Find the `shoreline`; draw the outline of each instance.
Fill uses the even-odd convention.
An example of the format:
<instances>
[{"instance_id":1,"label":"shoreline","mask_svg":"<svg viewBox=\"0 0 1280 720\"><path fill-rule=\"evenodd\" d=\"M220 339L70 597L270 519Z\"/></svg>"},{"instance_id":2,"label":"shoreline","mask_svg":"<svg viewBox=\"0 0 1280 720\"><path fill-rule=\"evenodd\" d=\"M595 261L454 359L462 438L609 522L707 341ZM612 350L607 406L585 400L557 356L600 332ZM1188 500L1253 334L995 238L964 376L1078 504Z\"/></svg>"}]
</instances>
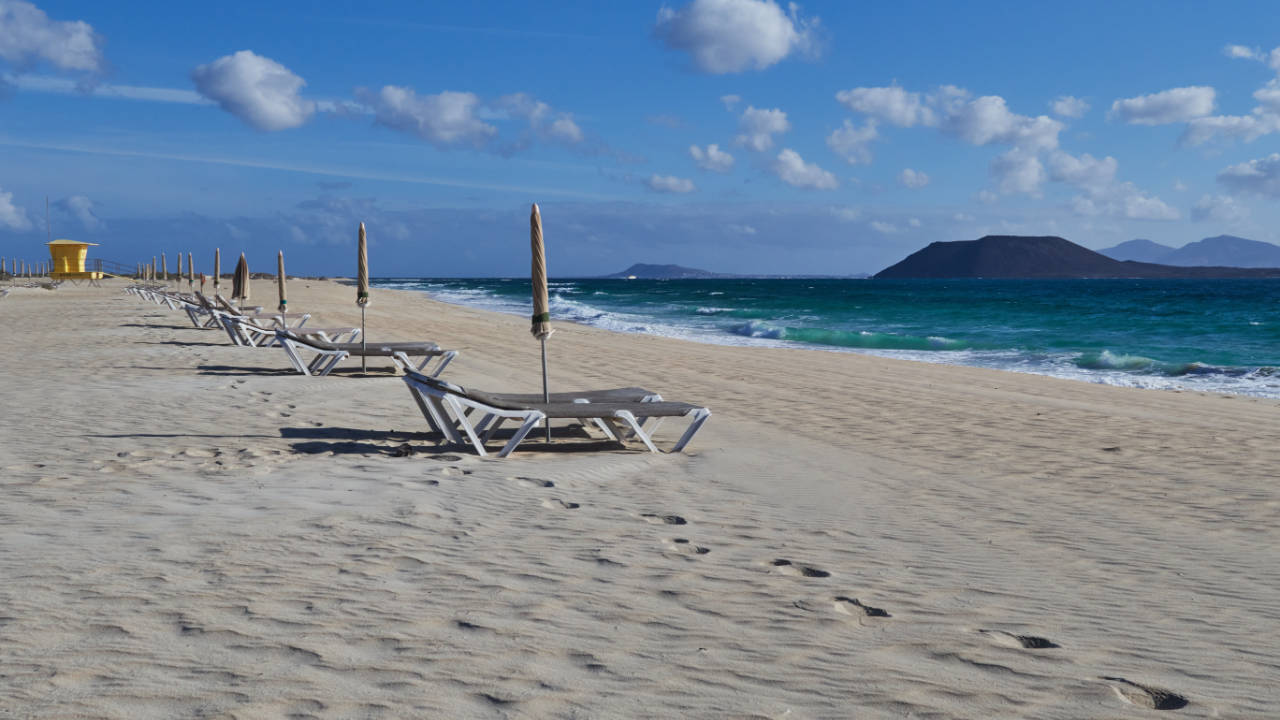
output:
<instances>
[{"instance_id":1,"label":"shoreline","mask_svg":"<svg viewBox=\"0 0 1280 720\"><path fill-rule=\"evenodd\" d=\"M1198 362L1188 363L1186 372L1180 374L1127 372L1121 367L1084 367L1074 363L1088 355L1085 351L1053 352L1046 350L1040 352L1046 359L1058 354L1060 362L1072 355L1078 356L1067 366L1056 369L1037 368L1032 369L996 364L980 359L968 361L949 357L945 353L1018 353L1023 351L1012 349L911 350L850 347L739 334L720 329L724 337L698 332L675 325L662 325L672 333L606 327L575 319L553 318L554 322L567 323L625 335L644 335L724 347L791 349L835 353L844 353L927 364L988 369L1107 386L1179 393L1186 392L1280 401L1280 389L1236 388L1219 384L1201 388L1182 379L1198 375L1191 368L1210 368L1214 367ZM438 291L382 286L382 290L400 290L420 293L437 302L510 316L523 317L522 311L503 308L502 298L491 295L492 303L457 301L435 296ZM514 282L523 278L384 278L372 280L377 282L427 284L433 281L472 280ZM1098 362L1123 364L1131 356L1104 349L1098 354ZM1233 375L1228 371L1246 369L1228 366L1220 369L1229 377ZM616 315L619 311L600 309L603 315ZM1152 364L1160 365L1160 361L1147 358ZM1240 372L1242 378L1251 372ZM663 319L654 317L659 324Z\"/></svg>"},{"instance_id":2,"label":"shoreline","mask_svg":"<svg viewBox=\"0 0 1280 720\"><path fill-rule=\"evenodd\" d=\"M1267 717L1280 698L1272 676L1280 651L1270 640L1280 616L1280 579L1272 561L1280 530L1276 401L1192 393L1155 393L975 368L907 362L854 354L715 346L560 323L549 344L552 390L638 384L711 407L714 415L683 455L656 455L561 435L553 445L529 441L507 460L483 459L431 436L402 383L379 362L367 378L349 361L328 379L290 375L281 350L230 347L221 331L194 329L184 315L125 295L117 285L10 294L0 308L13 340L1 347L0 465L6 502L0 506L0 664L8 669L0 704L24 717L327 716L651 716L858 717L1110 718L1142 708L1161 689L1187 700L1178 717ZM375 288L368 321L370 339L433 340L462 352L444 376L465 387L524 392L540 383L537 346L523 319ZM325 327L359 321L353 289L335 282L290 280L289 305ZM251 304L274 304L271 282L254 280ZM1025 647L1017 637L1045 638L1057 647Z\"/></svg>"}]
</instances>

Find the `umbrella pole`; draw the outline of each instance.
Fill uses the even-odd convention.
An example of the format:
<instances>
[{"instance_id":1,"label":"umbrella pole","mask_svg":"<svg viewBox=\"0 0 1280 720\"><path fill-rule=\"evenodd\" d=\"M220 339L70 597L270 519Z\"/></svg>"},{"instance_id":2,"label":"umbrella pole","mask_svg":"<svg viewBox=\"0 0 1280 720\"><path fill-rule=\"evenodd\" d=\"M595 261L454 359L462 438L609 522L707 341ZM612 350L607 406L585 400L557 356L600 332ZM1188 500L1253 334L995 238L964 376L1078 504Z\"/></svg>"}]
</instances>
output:
<instances>
[{"instance_id":1,"label":"umbrella pole","mask_svg":"<svg viewBox=\"0 0 1280 720\"><path fill-rule=\"evenodd\" d=\"M543 387L544 403L549 403L548 381L547 374L546 336L540 337ZM551 441L550 418L544 419L546 432L546 439L549 444Z\"/></svg>"},{"instance_id":2,"label":"umbrella pole","mask_svg":"<svg viewBox=\"0 0 1280 720\"><path fill-rule=\"evenodd\" d=\"M362 354L361 358L362 364L362 374L367 374L367 369L366 365L367 361L367 339L365 333L365 323L366 305L362 304L361 307L362 322L361 327L361 334Z\"/></svg>"}]
</instances>

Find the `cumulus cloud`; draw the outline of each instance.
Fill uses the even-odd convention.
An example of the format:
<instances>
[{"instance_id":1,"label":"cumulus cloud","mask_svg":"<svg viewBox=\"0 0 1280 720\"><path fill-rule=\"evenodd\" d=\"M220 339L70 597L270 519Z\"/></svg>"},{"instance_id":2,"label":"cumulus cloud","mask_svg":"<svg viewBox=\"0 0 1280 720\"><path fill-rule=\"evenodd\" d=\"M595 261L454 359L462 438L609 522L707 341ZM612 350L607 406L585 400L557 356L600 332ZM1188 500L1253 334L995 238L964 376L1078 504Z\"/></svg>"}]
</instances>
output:
<instances>
[{"instance_id":1,"label":"cumulus cloud","mask_svg":"<svg viewBox=\"0 0 1280 720\"><path fill-rule=\"evenodd\" d=\"M868 146L879 136L875 120L868 119L862 127L855 126L850 120L846 119L842 127L835 130L827 137L826 142L831 150L851 164L870 164L872 160L872 154Z\"/></svg>"},{"instance_id":2,"label":"cumulus cloud","mask_svg":"<svg viewBox=\"0 0 1280 720\"><path fill-rule=\"evenodd\" d=\"M798 153L790 149L783 149L777 157L773 165L773 170L778 177L790 185L801 188L831 190L839 186L835 175L812 163L806 163Z\"/></svg>"},{"instance_id":3,"label":"cumulus cloud","mask_svg":"<svg viewBox=\"0 0 1280 720\"><path fill-rule=\"evenodd\" d=\"M1102 193L1114 182L1118 167L1118 163L1114 157L1096 158L1087 153L1077 156L1064 152L1058 151L1049 155L1049 176L1051 180L1072 185L1093 193Z\"/></svg>"},{"instance_id":4,"label":"cumulus cloud","mask_svg":"<svg viewBox=\"0 0 1280 720\"><path fill-rule=\"evenodd\" d=\"M720 99L726 110L731 111L740 103L742 99L741 96L734 94L721 95Z\"/></svg>"},{"instance_id":5,"label":"cumulus cloud","mask_svg":"<svg viewBox=\"0 0 1280 720\"><path fill-rule=\"evenodd\" d=\"M1090 108L1090 104L1086 101L1078 97L1064 95L1054 99L1050 104L1051 111L1055 114L1062 117L1077 118L1083 117L1087 113Z\"/></svg>"},{"instance_id":6,"label":"cumulus cloud","mask_svg":"<svg viewBox=\"0 0 1280 720\"><path fill-rule=\"evenodd\" d=\"M1266 157L1252 160L1225 168L1217 176L1217 180L1225 186L1236 193L1261 195L1280 198L1280 153L1273 153Z\"/></svg>"},{"instance_id":7,"label":"cumulus cloud","mask_svg":"<svg viewBox=\"0 0 1280 720\"><path fill-rule=\"evenodd\" d=\"M759 152L769 150L774 144L773 135L789 131L791 127L785 112L779 109L758 109L753 106L749 106L741 115L739 123L740 134L735 137L735 143Z\"/></svg>"},{"instance_id":8,"label":"cumulus cloud","mask_svg":"<svg viewBox=\"0 0 1280 720\"><path fill-rule=\"evenodd\" d=\"M870 223L870 226L876 231L883 234L896 234L902 231L897 226L891 223L877 220Z\"/></svg>"},{"instance_id":9,"label":"cumulus cloud","mask_svg":"<svg viewBox=\"0 0 1280 720\"><path fill-rule=\"evenodd\" d=\"M24 208L14 204L12 192L7 192L0 189L0 227L16 231L25 231L33 228Z\"/></svg>"},{"instance_id":10,"label":"cumulus cloud","mask_svg":"<svg viewBox=\"0 0 1280 720\"><path fill-rule=\"evenodd\" d=\"M1071 200L1070 207L1078 215L1147 220L1174 220L1179 218L1179 212L1160 199L1139 189L1131 183L1117 181L1118 163L1114 157L1096 158L1087 153L1077 156L1061 151L1054 151L1048 155L1048 179L1077 188L1082 193Z\"/></svg>"},{"instance_id":11,"label":"cumulus cloud","mask_svg":"<svg viewBox=\"0 0 1280 720\"><path fill-rule=\"evenodd\" d=\"M926 94L910 91L896 85L884 87L858 87L836 93L836 100L851 110L868 116L867 124L857 136L851 122L828 138L828 146L851 162L869 162L870 154L867 145L873 136L876 121L899 127L927 126L973 145L1008 145L1013 149L994 159L990 172L1003 192L1037 193L1045 175L1039 154L1056 149L1064 126L1061 122L1044 115L1032 117L1013 113L1001 96L973 96L965 89L949 85L941 86Z\"/></svg>"},{"instance_id":12,"label":"cumulus cloud","mask_svg":"<svg viewBox=\"0 0 1280 720\"><path fill-rule=\"evenodd\" d=\"M698 70L712 74L736 73L751 69L761 70L775 64L794 52L815 53L817 46L815 32L819 22L817 18L802 18L794 2L786 12L773 0L695 0L679 10L665 6L660 9L654 34L670 49L687 52Z\"/></svg>"},{"instance_id":13,"label":"cumulus cloud","mask_svg":"<svg viewBox=\"0 0 1280 720\"><path fill-rule=\"evenodd\" d=\"M1015 148L996 157L990 166L989 172L996 181L1000 192L1007 194L1020 193L1038 195L1041 187L1047 176L1042 162L1036 154L1019 148Z\"/></svg>"},{"instance_id":14,"label":"cumulus cloud","mask_svg":"<svg viewBox=\"0 0 1280 720\"><path fill-rule=\"evenodd\" d=\"M886 87L862 87L837 92L836 100L851 110L898 127L912 127L918 124L929 126L936 125L936 114L919 93L909 92L895 85Z\"/></svg>"},{"instance_id":15,"label":"cumulus cloud","mask_svg":"<svg viewBox=\"0 0 1280 720\"><path fill-rule=\"evenodd\" d=\"M77 219L86 231L95 232L103 228L104 224L95 212L95 203L86 196L82 195L73 195L58 201L55 206L60 210L67 213Z\"/></svg>"},{"instance_id":16,"label":"cumulus cloud","mask_svg":"<svg viewBox=\"0 0 1280 720\"><path fill-rule=\"evenodd\" d=\"M255 129L266 131L275 131L297 127L305 123L316 110L316 104L301 97L299 92L306 82L280 63L247 50L243 50L195 68L191 73L191 78L200 94Z\"/></svg>"},{"instance_id":17,"label":"cumulus cloud","mask_svg":"<svg viewBox=\"0 0 1280 720\"><path fill-rule=\"evenodd\" d=\"M437 94L419 95L411 88L396 86L384 86L381 90L375 91L359 88L356 93L358 99L372 108L377 123L391 129L415 135L442 149L462 145L480 146L498 134L497 128L479 118L477 114L481 101L474 93L446 91Z\"/></svg>"},{"instance_id":18,"label":"cumulus cloud","mask_svg":"<svg viewBox=\"0 0 1280 720\"><path fill-rule=\"evenodd\" d=\"M494 106L498 111L527 121L531 130L542 138L561 142L572 145L582 142L584 138L583 132L573 119L571 113L555 110L548 104L522 92L502 96L495 101Z\"/></svg>"},{"instance_id":19,"label":"cumulus cloud","mask_svg":"<svg viewBox=\"0 0 1280 720\"><path fill-rule=\"evenodd\" d=\"M720 173L728 173L732 168L735 161L732 155L721 150L717 144L709 144L705 150L697 146L690 146L689 153L699 168L710 171Z\"/></svg>"},{"instance_id":20,"label":"cumulus cloud","mask_svg":"<svg viewBox=\"0 0 1280 720\"><path fill-rule=\"evenodd\" d=\"M647 186L654 191L664 193L674 193L681 194L693 192L697 189L691 180L672 176L663 176L655 174L645 181Z\"/></svg>"},{"instance_id":21,"label":"cumulus cloud","mask_svg":"<svg viewBox=\"0 0 1280 720\"><path fill-rule=\"evenodd\" d=\"M829 208L831 215L845 222L852 222L858 220L862 215L862 209L845 206L833 206Z\"/></svg>"},{"instance_id":22,"label":"cumulus cloud","mask_svg":"<svg viewBox=\"0 0 1280 720\"><path fill-rule=\"evenodd\" d=\"M905 168L899 173L898 178L899 183L905 187L914 189L923 187L929 184L931 179L928 174L922 171L918 171L910 168Z\"/></svg>"},{"instance_id":23,"label":"cumulus cloud","mask_svg":"<svg viewBox=\"0 0 1280 720\"><path fill-rule=\"evenodd\" d=\"M730 224L726 227L731 233L750 236L757 234L757 230L754 226L743 224Z\"/></svg>"},{"instance_id":24,"label":"cumulus cloud","mask_svg":"<svg viewBox=\"0 0 1280 720\"><path fill-rule=\"evenodd\" d=\"M1263 53L1258 49L1236 44L1230 44L1224 47L1223 52L1227 57L1235 59L1244 59L1263 60Z\"/></svg>"},{"instance_id":25,"label":"cumulus cloud","mask_svg":"<svg viewBox=\"0 0 1280 720\"><path fill-rule=\"evenodd\" d=\"M0 58L21 69L37 65L43 62L65 71L99 74L105 69L101 38L88 23L81 21L54 21L32 3L19 0L0 0Z\"/></svg>"},{"instance_id":26,"label":"cumulus cloud","mask_svg":"<svg viewBox=\"0 0 1280 720\"><path fill-rule=\"evenodd\" d=\"M1246 219L1249 214L1248 208L1240 204L1235 198L1224 195L1216 195L1204 194L1191 210L1191 219L1196 222L1212 221L1229 225L1236 224Z\"/></svg>"},{"instance_id":27,"label":"cumulus cloud","mask_svg":"<svg viewBox=\"0 0 1280 720\"><path fill-rule=\"evenodd\" d=\"M1209 115L1214 111L1216 94L1214 88L1206 86L1187 86L1114 101L1108 114L1108 119L1117 119L1131 124L1156 125L1184 122Z\"/></svg>"}]
</instances>

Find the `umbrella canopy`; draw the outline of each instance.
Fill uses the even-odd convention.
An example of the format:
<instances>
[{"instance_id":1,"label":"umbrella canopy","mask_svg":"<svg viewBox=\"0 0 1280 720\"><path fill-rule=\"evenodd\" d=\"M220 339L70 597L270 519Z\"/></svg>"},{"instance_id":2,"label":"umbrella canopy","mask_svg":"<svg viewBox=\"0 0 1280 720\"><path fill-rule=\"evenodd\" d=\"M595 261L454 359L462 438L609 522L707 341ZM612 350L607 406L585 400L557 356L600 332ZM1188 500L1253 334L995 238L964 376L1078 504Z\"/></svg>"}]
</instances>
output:
<instances>
[{"instance_id":1,"label":"umbrella canopy","mask_svg":"<svg viewBox=\"0 0 1280 720\"><path fill-rule=\"evenodd\" d=\"M189 289L193 287L195 278L193 258L192 257L192 253L187 253L187 268Z\"/></svg>"},{"instance_id":2,"label":"umbrella canopy","mask_svg":"<svg viewBox=\"0 0 1280 720\"><path fill-rule=\"evenodd\" d=\"M278 277L278 287L279 301L278 310L282 313L286 311L287 300L286 297L286 277L282 250L278 252L278 267L277 271Z\"/></svg>"},{"instance_id":3,"label":"umbrella canopy","mask_svg":"<svg viewBox=\"0 0 1280 720\"><path fill-rule=\"evenodd\" d=\"M533 310L531 332L533 336L541 340L549 336L553 331L550 325L547 273L542 227L538 204L533 204L530 217L531 233L531 275Z\"/></svg>"},{"instance_id":4,"label":"umbrella canopy","mask_svg":"<svg viewBox=\"0 0 1280 720\"><path fill-rule=\"evenodd\" d=\"M360 223L358 235L357 282L357 304L363 306L368 304L370 300L366 229L364 223Z\"/></svg>"},{"instance_id":5,"label":"umbrella canopy","mask_svg":"<svg viewBox=\"0 0 1280 720\"><path fill-rule=\"evenodd\" d=\"M232 299L239 299L241 305L250 298L250 277L246 259L244 253L242 252L236 266L233 278L233 284Z\"/></svg>"}]
</instances>

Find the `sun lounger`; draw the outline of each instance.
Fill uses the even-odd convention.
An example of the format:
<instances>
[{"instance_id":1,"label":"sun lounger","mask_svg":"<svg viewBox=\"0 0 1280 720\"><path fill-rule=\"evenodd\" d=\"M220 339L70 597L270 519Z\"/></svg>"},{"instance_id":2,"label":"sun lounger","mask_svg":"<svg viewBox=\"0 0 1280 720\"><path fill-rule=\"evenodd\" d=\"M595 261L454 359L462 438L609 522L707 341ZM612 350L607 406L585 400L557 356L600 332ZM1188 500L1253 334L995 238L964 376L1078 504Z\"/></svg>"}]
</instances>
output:
<instances>
[{"instance_id":1,"label":"sun lounger","mask_svg":"<svg viewBox=\"0 0 1280 720\"><path fill-rule=\"evenodd\" d=\"M499 458L508 456L535 426L545 420L557 419L598 420L606 427L611 438L621 443L632 437L640 439L651 452L659 452L651 437L652 430L646 431L642 426L648 418L689 417L691 423L670 452L681 452L710 415L709 409L692 404L648 399L656 395L639 388L573 393L556 393L551 402L530 401L531 395L508 395L468 390L452 383L408 370L403 378L429 425L455 444L471 444L480 456L486 455L485 445L504 422L514 419L520 423L514 434L497 454Z\"/></svg>"},{"instance_id":2,"label":"sun lounger","mask_svg":"<svg viewBox=\"0 0 1280 720\"><path fill-rule=\"evenodd\" d=\"M319 337L303 335L291 330L277 329L275 333L278 343L284 350L294 368L303 375L327 376L340 361L349 357L389 357L397 368L406 371L413 370L428 376L437 376L459 354L454 350L441 350L437 344L429 342L365 342L334 343ZM303 360L303 352L315 352L315 357L308 362ZM421 362L415 362L410 358L421 358ZM434 361L434 368L427 371Z\"/></svg>"}]
</instances>

